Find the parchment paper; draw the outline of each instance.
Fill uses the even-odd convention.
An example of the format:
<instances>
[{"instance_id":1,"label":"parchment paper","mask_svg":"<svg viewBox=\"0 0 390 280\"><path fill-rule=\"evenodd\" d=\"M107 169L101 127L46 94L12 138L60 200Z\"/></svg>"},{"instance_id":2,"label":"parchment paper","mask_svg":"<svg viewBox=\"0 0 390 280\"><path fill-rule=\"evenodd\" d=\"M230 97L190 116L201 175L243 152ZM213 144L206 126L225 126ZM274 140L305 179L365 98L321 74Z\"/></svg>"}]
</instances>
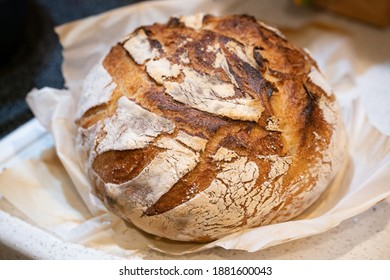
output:
<instances>
[{"instance_id":1,"label":"parchment paper","mask_svg":"<svg viewBox=\"0 0 390 280\"><path fill-rule=\"evenodd\" d=\"M323 232L360 213L390 195L390 94L387 83L390 77L390 29L381 30L323 13L304 10L292 6L291 1L245 1L239 0L217 1L184 1L172 0L147 2L119 9L64 25L56 29L64 49L63 73L66 81L67 89L61 90L46 88L31 91L27 100L35 115L53 136L55 147L50 149L38 159L20 163L0 174L0 193L18 209L39 226L64 240L79 243L127 258L148 247L171 254L184 254L218 246L228 249L239 249L251 252L288 241ZM155 22L164 22L172 15L188 15L198 12L218 15L223 14L245 13L253 15L269 24L279 27L291 41L309 50L332 85L340 104L349 142L348 158L338 176L319 201L299 217L289 222L260 227L233 234L214 242L203 244L175 242L153 237L125 223L107 211L103 205L92 193L90 184L79 166L74 147L74 114L83 81L88 72L108 51L112 45L138 26Z\"/></svg>"}]
</instances>

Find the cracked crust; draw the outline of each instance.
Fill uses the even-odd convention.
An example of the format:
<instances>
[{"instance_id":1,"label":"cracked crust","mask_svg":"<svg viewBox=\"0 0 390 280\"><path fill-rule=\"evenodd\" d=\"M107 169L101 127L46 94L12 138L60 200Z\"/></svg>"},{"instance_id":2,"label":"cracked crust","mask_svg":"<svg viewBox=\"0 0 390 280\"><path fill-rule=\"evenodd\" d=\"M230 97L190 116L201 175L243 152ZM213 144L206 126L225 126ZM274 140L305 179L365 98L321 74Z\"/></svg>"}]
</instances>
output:
<instances>
[{"instance_id":1,"label":"cracked crust","mask_svg":"<svg viewBox=\"0 0 390 280\"><path fill-rule=\"evenodd\" d=\"M78 149L97 194L112 212L150 233L175 240L194 241L210 241L240 230L288 220L302 212L316 200L334 177L342 161L345 142L343 129L335 99L314 60L304 51L294 46L278 31L247 15L218 17L207 15L197 15L189 17L171 18L168 23L140 27L113 48L87 80L78 116Z\"/></svg>"}]
</instances>

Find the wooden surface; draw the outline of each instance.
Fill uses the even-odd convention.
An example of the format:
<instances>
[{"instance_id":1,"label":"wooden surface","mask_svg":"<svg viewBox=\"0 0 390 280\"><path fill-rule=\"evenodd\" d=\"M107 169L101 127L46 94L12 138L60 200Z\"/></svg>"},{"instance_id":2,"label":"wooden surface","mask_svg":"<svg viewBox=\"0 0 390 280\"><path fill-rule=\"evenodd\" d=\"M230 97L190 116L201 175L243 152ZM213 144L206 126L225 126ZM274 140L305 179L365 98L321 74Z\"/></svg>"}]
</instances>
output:
<instances>
[{"instance_id":1,"label":"wooden surface","mask_svg":"<svg viewBox=\"0 0 390 280\"><path fill-rule=\"evenodd\" d=\"M317 6L339 14L343 15L359 20L379 26L385 26L390 24L390 0L336 0L314 0L313 3Z\"/></svg>"}]
</instances>

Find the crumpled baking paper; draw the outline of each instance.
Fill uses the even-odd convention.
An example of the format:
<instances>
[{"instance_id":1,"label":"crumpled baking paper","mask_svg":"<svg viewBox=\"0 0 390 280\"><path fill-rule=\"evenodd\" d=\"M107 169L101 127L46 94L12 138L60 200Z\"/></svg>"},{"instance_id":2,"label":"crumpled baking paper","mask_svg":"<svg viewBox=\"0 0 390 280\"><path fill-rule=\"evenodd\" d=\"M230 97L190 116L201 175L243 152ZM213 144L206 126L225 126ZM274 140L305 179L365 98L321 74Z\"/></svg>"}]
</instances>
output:
<instances>
[{"instance_id":1,"label":"crumpled baking paper","mask_svg":"<svg viewBox=\"0 0 390 280\"><path fill-rule=\"evenodd\" d=\"M329 230L345 220L362 212L390 195L390 93L386 84L390 77L390 29L381 30L319 12L303 10L293 6L290 1L243 1L239 0L217 1L186 1L173 0L146 2L118 9L60 26L56 29L63 47L63 71L67 89L59 90L50 88L36 89L29 93L27 100L35 115L53 136L56 148L51 147L39 158L18 164L0 174L0 193L38 226L63 239L99 249L128 259L147 247L171 254L185 254L219 246L228 249L237 249L252 252L289 241ZM235 233L218 240L205 244L169 241L146 234L109 213L92 192L87 178L79 166L74 141L75 130L74 121L75 106L80 95L83 81L89 71L109 50L111 46L140 25L164 22L172 15L187 15L200 12L218 15L247 13L281 29L288 39L310 51L332 86L340 104L349 142L348 157L342 169L329 188L313 206L292 221L256 228Z\"/></svg>"}]
</instances>

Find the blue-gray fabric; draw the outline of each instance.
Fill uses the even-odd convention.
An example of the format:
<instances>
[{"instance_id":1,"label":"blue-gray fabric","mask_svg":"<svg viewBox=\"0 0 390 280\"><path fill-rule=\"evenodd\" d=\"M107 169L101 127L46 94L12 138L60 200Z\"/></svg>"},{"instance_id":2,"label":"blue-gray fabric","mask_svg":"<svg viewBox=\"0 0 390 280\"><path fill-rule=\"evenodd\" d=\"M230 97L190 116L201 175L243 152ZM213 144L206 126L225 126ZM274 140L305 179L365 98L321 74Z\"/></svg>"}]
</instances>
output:
<instances>
[{"instance_id":1,"label":"blue-gray fabric","mask_svg":"<svg viewBox=\"0 0 390 280\"><path fill-rule=\"evenodd\" d=\"M46 86L56 88L64 88L64 82L61 72L61 65L62 61L61 50L58 38L54 32L54 27L61 24L123 6L139 2L134 0L15 0L0 0L0 87L0 139L34 117L25 102L26 94L34 87L41 88Z\"/></svg>"}]
</instances>

